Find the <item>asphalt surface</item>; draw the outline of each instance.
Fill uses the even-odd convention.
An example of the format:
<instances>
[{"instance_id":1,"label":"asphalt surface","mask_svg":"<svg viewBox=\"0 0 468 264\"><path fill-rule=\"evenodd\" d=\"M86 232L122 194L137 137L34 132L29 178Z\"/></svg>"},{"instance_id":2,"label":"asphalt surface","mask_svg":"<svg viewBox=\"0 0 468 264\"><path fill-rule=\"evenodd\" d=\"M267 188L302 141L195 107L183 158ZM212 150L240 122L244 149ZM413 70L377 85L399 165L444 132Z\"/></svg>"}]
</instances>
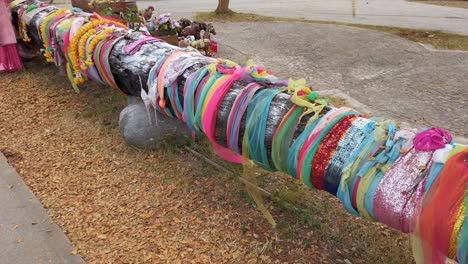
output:
<instances>
[{"instance_id":1,"label":"asphalt surface","mask_svg":"<svg viewBox=\"0 0 468 264\"><path fill-rule=\"evenodd\" d=\"M431 51L419 44L386 33L364 29L333 25L277 22L279 23L224 23L215 25L219 42L219 57L227 58L242 63L250 57L283 78L305 78L315 90L328 90L337 89L370 108L373 116L382 116L417 127L439 126L447 129L457 136L468 138L468 52Z\"/></svg>"},{"instance_id":2,"label":"asphalt surface","mask_svg":"<svg viewBox=\"0 0 468 264\"><path fill-rule=\"evenodd\" d=\"M468 35L468 9L446 7L399 0L354 0L355 17L353 14L353 0L270 0L236 0L230 2L230 6L234 11L252 13L269 16L296 18L315 20L338 21L343 22L401 27L417 29L438 30ZM145 1L137 0L138 8L143 9L150 5L154 6L159 13L171 12L178 17L190 17L195 13L201 11L214 11L219 1L213 0L153 0Z\"/></svg>"},{"instance_id":3,"label":"asphalt surface","mask_svg":"<svg viewBox=\"0 0 468 264\"><path fill-rule=\"evenodd\" d=\"M11 264L46 264L80 264L85 263L81 257L77 255L72 255L73 247L68 239L60 228L50 220L46 211L22 180L21 176L8 164L6 159L2 153L0 153L0 263Z\"/></svg>"}]
</instances>

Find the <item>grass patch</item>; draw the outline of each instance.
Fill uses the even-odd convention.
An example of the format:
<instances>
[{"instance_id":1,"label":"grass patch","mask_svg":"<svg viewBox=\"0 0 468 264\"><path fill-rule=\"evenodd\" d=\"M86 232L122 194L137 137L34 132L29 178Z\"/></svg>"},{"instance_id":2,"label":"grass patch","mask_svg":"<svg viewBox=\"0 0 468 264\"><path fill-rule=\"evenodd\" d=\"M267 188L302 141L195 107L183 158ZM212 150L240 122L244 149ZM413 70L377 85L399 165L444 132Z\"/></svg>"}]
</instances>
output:
<instances>
[{"instance_id":1,"label":"grass patch","mask_svg":"<svg viewBox=\"0 0 468 264\"><path fill-rule=\"evenodd\" d=\"M414 0L411 2L419 2L421 3L434 5L445 6L451 7L462 8L468 9L468 1L464 0L466 1L437 1L419 0Z\"/></svg>"},{"instance_id":2,"label":"grass patch","mask_svg":"<svg viewBox=\"0 0 468 264\"><path fill-rule=\"evenodd\" d=\"M115 90L108 87L104 87L93 82L90 82L80 87L81 93L88 97L94 98L96 100L90 100L86 102L89 107L81 111L76 112L76 117L83 117L88 118L92 117L99 118L103 125L108 128L113 129L118 128L118 124L119 116L120 111L128 105L127 98Z\"/></svg>"},{"instance_id":3,"label":"grass patch","mask_svg":"<svg viewBox=\"0 0 468 264\"><path fill-rule=\"evenodd\" d=\"M381 31L396 35L409 40L425 44L429 44L438 49L459 50L468 51L468 36L461 35L436 31L421 30L404 28L384 26L370 25L318 20L312 20L293 18L286 18L265 16L253 14L233 12L229 14L217 14L213 12L200 12L196 14L195 19L200 21L217 22L271 22L275 21L329 24L355 27Z\"/></svg>"}]
</instances>

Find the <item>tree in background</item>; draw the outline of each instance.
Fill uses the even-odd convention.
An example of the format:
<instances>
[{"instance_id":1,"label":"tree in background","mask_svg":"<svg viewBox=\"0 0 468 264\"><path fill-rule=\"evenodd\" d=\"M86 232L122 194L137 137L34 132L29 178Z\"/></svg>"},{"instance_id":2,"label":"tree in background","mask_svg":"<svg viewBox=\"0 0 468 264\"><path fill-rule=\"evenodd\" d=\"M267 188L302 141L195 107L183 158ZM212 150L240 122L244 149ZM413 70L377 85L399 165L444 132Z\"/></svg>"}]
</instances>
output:
<instances>
[{"instance_id":1,"label":"tree in background","mask_svg":"<svg viewBox=\"0 0 468 264\"><path fill-rule=\"evenodd\" d=\"M225 14L233 12L229 9L229 0L218 0L218 5L215 11L216 14Z\"/></svg>"}]
</instances>

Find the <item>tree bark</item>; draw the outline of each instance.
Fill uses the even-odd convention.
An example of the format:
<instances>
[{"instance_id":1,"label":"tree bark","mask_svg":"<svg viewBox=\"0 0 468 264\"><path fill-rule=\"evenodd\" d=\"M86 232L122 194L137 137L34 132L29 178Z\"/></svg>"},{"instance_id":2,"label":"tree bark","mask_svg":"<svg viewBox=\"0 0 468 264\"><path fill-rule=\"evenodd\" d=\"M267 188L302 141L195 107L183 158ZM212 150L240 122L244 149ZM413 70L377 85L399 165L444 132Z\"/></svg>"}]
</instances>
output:
<instances>
[{"instance_id":1,"label":"tree bark","mask_svg":"<svg viewBox=\"0 0 468 264\"><path fill-rule=\"evenodd\" d=\"M229 8L229 0L218 0L218 5L215 11L215 13L220 14L226 14L232 12Z\"/></svg>"}]
</instances>

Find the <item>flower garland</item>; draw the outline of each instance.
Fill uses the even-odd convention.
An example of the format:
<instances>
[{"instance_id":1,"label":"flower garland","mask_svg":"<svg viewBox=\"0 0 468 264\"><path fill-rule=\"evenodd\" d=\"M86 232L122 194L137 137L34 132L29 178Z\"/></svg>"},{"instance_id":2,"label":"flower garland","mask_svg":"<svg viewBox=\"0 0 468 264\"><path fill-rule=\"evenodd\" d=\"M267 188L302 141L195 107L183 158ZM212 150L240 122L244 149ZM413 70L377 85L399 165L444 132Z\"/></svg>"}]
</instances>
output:
<instances>
[{"instance_id":1,"label":"flower garland","mask_svg":"<svg viewBox=\"0 0 468 264\"><path fill-rule=\"evenodd\" d=\"M88 40L91 36L95 35L97 31L95 28L91 28L80 38L78 46L79 62L79 63L81 70L86 70L87 68L87 66L85 62L86 58L85 56L86 54L86 44Z\"/></svg>"},{"instance_id":2,"label":"flower garland","mask_svg":"<svg viewBox=\"0 0 468 264\"><path fill-rule=\"evenodd\" d=\"M116 26L125 29L129 28L123 24L119 22L108 20L95 20L89 22L80 28L73 37L70 42L70 46L69 55L73 69L74 76L74 81L76 84L80 84L84 83L85 79L81 74L81 70L85 70L87 68L85 62L85 50L86 40L92 35L96 33L96 27L107 24Z\"/></svg>"},{"instance_id":3,"label":"flower garland","mask_svg":"<svg viewBox=\"0 0 468 264\"><path fill-rule=\"evenodd\" d=\"M106 28L100 32L94 36L94 37L89 44L87 50L87 55L85 63L89 66L94 66L94 63L92 58L94 49L98 43L110 37L112 33L116 32L116 28Z\"/></svg>"},{"instance_id":4,"label":"flower garland","mask_svg":"<svg viewBox=\"0 0 468 264\"><path fill-rule=\"evenodd\" d=\"M53 51L50 49L48 41L48 27L53 18L57 16L70 10L69 8L62 8L46 16L42 22L40 26L40 35L42 39L45 50L44 55L48 63L49 62L54 62L53 55Z\"/></svg>"}]
</instances>

